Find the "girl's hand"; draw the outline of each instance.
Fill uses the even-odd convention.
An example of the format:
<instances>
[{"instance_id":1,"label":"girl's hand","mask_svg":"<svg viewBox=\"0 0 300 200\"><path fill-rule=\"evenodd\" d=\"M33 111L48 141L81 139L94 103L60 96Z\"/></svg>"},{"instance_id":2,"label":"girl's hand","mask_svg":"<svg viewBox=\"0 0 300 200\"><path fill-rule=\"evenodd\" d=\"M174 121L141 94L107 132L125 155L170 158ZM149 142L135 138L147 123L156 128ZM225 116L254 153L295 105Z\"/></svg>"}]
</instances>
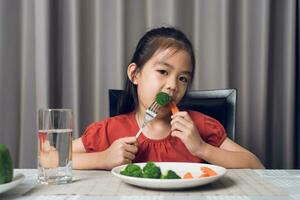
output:
<instances>
[{"instance_id":1,"label":"girl's hand","mask_svg":"<svg viewBox=\"0 0 300 200\"><path fill-rule=\"evenodd\" d=\"M186 111L181 111L172 115L171 126L171 135L179 138L185 145L192 155L197 156L199 156L199 152L203 151L204 147L205 149L205 144L206 144L200 136L197 128L189 115Z\"/></svg>"},{"instance_id":2,"label":"girl's hand","mask_svg":"<svg viewBox=\"0 0 300 200\"><path fill-rule=\"evenodd\" d=\"M127 137L121 138L113 142L111 145L108 149L104 151L106 155L105 156L105 163L107 163L107 169L111 169L114 167L119 165L131 163L134 159L136 154L138 150L138 145L137 140L134 135L134 137Z\"/></svg>"},{"instance_id":3,"label":"girl's hand","mask_svg":"<svg viewBox=\"0 0 300 200\"><path fill-rule=\"evenodd\" d=\"M47 168L55 168L59 166L59 157L58 152L55 147L51 146L48 140L44 140L40 142L41 147L38 152L39 154L39 163L42 167Z\"/></svg>"}]
</instances>

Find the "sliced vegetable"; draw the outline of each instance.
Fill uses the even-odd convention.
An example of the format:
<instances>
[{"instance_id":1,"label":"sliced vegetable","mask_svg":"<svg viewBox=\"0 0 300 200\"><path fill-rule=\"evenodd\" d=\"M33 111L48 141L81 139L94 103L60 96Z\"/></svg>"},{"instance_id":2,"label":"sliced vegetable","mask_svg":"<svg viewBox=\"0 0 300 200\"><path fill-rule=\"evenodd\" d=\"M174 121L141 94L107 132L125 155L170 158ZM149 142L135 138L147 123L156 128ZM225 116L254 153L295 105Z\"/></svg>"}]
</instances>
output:
<instances>
[{"instance_id":1,"label":"sliced vegetable","mask_svg":"<svg viewBox=\"0 0 300 200\"><path fill-rule=\"evenodd\" d=\"M200 175L199 178L208 177L211 175L204 173Z\"/></svg>"},{"instance_id":2,"label":"sliced vegetable","mask_svg":"<svg viewBox=\"0 0 300 200\"><path fill-rule=\"evenodd\" d=\"M13 165L9 150L4 144L0 144L0 184L2 184L7 183L12 181L13 177Z\"/></svg>"},{"instance_id":3,"label":"sliced vegetable","mask_svg":"<svg viewBox=\"0 0 300 200\"><path fill-rule=\"evenodd\" d=\"M133 164L132 165L131 163L127 165L126 168L121 171L120 174L128 176L137 177L143 177L143 173L141 168L140 167L140 166Z\"/></svg>"},{"instance_id":4,"label":"sliced vegetable","mask_svg":"<svg viewBox=\"0 0 300 200\"><path fill-rule=\"evenodd\" d=\"M203 177L214 176L218 175L214 170L208 167L201 167L201 169L203 173L200 177Z\"/></svg>"},{"instance_id":5,"label":"sliced vegetable","mask_svg":"<svg viewBox=\"0 0 300 200\"><path fill-rule=\"evenodd\" d=\"M192 174L190 173L192 172L188 172L184 174L183 179L190 179L194 178Z\"/></svg>"},{"instance_id":6,"label":"sliced vegetable","mask_svg":"<svg viewBox=\"0 0 300 200\"><path fill-rule=\"evenodd\" d=\"M174 114L178 112L179 112L179 110L175 103L175 101L174 103L173 101L169 103L170 111L171 109L172 114Z\"/></svg>"},{"instance_id":7,"label":"sliced vegetable","mask_svg":"<svg viewBox=\"0 0 300 200\"><path fill-rule=\"evenodd\" d=\"M158 167L155 163L151 162L146 162L148 163L144 166L143 171L143 177L146 178L154 178L159 179L161 176L161 171L160 167Z\"/></svg>"},{"instance_id":8,"label":"sliced vegetable","mask_svg":"<svg viewBox=\"0 0 300 200\"><path fill-rule=\"evenodd\" d=\"M181 177L172 170L168 170L167 173L162 175L161 178L164 179L181 179Z\"/></svg>"},{"instance_id":9,"label":"sliced vegetable","mask_svg":"<svg viewBox=\"0 0 300 200\"><path fill-rule=\"evenodd\" d=\"M145 166L142 169L140 166L133 164L132 163L127 165L120 173L120 174L128 176L144 178L165 179L179 179L181 178L175 171L171 170L167 170L167 172L163 174L162 173L160 167L158 166L153 162L147 162ZM209 167L204 166L199 168L203 173L197 178L209 177L218 175L218 173ZM186 172L182 177L182 179L191 179L195 178L191 172Z\"/></svg>"}]
</instances>

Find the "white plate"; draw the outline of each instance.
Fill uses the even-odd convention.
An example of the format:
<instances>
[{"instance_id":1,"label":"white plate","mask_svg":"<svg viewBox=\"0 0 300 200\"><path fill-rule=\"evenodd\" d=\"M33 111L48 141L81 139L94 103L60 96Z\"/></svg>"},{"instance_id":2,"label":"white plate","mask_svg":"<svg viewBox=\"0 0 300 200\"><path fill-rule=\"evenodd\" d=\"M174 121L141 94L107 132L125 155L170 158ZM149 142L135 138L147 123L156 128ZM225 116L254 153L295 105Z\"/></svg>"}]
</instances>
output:
<instances>
[{"instance_id":1,"label":"white plate","mask_svg":"<svg viewBox=\"0 0 300 200\"><path fill-rule=\"evenodd\" d=\"M157 179L143 178L124 176L119 173L127 166L125 165L119 166L112 169L112 174L120 179L125 182L136 186L155 189L170 189L187 188L199 186L207 184L215 181L221 178L226 173L226 169L222 167L214 165L198 163L171 162L156 162L155 164L161 168L162 173L164 173L168 170L172 170L176 172L179 176L183 177L184 174L190 171L195 178L191 179ZM204 166L209 167L219 174L215 176L198 178L203 172L199 168ZM143 168L146 163L135 163Z\"/></svg>"},{"instance_id":2,"label":"white plate","mask_svg":"<svg viewBox=\"0 0 300 200\"><path fill-rule=\"evenodd\" d=\"M0 184L0 193L6 192L7 191L15 187L21 183L25 178L25 176L23 174L19 173L14 176L12 181L8 183L2 184Z\"/></svg>"}]
</instances>

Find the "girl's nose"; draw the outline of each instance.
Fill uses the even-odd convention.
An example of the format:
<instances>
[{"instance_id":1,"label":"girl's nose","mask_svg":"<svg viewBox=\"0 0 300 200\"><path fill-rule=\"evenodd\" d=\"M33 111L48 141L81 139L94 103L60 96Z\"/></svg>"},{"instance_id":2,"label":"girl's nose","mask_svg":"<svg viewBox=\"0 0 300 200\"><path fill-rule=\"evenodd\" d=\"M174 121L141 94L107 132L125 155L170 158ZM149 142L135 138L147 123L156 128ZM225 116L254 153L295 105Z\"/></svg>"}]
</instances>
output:
<instances>
[{"instance_id":1,"label":"girl's nose","mask_svg":"<svg viewBox=\"0 0 300 200\"><path fill-rule=\"evenodd\" d=\"M167 89L173 92L175 92L177 89L177 82L175 78L170 78L167 82L166 87Z\"/></svg>"}]
</instances>

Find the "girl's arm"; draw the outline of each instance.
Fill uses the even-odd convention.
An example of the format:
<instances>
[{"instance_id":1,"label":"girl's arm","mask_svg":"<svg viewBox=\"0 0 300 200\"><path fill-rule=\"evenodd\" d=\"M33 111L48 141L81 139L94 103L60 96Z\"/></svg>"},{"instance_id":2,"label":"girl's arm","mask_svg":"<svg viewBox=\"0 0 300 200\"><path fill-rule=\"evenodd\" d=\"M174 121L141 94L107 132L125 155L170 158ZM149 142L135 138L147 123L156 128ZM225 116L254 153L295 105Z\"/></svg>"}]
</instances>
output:
<instances>
[{"instance_id":1,"label":"girl's arm","mask_svg":"<svg viewBox=\"0 0 300 200\"><path fill-rule=\"evenodd\" d=\"M104 153L102 152L87 153L84 146L81 138L76 138L78 139L73 140L72 145L72 164L74 169L97 169L101 168L104 169L105 167L103 162L104 160Z\"/></svg>"},{"instance_id":2,"label":"girl's arm","mask_svg":"<svg viewBox=\"0 0 300 200\"><path fill-rule=\"evenodd\" d=\"M85 153L74 153L73 151L72 158L73 169L108 169L106 166L105 152L101 152Z\"/></svg>"},{"instance_id":3,"label":"girl's arm","mask_svg":"<svg viewBox=\"0 0 300 200\"><path fill-rule=\"evenodd\" d=\"M220 147L220 148L213 146L207 143L204 143L203 147L198 150L197 155L208 162L213 164L220 165L226 168L245 168L260 169L264 168L264 167L257 157L252 153L239 145L228 138L225 139L225 140Z\"/></svg>"},{"instance_id":4,"label":"girl's arm","mask_svg":"<svg viewBox=\"0 0 300 200\"><path fill-rule=\"evenodd\" d=\"M86 151L82 141L81 138L78 138L72 141L72 152L75 153L85 153Z\"/></svg>"},{"instance_id":5,"label":"girl's arm","mask_svg":"<svg viewBox=\"0 0 300 200\"><path fill-rule=\"evenodd\" d=\"M254 154L227 138L225 140L219 148L211 145L203 141L198 132L198 130L193 121L187 112L182 111L177 113L172 116L171 127L171 135L180 138L190 152L194 155L210 163L222 166L228 168L254 168L252 169L260 168L264 168L264 167Z\"/></svg>"},{"instance_id":6,"label":"girl's arm","mask_svg":"<svg viewBox=\"0 0 300 200\"><path fill-rule=\"evenodd\" d=\"M127 164L131 162L135 158L135 154L138 150L136 141L136 137L124 137L126 138L121 138L113 142L110 147L103 151L99 152L87 153L82 142L81 138L74 140L72 144L73 146L72 160L74 169L104 169L109 170L116 166L123 164Z\"/></svg>"}]
</instances>

